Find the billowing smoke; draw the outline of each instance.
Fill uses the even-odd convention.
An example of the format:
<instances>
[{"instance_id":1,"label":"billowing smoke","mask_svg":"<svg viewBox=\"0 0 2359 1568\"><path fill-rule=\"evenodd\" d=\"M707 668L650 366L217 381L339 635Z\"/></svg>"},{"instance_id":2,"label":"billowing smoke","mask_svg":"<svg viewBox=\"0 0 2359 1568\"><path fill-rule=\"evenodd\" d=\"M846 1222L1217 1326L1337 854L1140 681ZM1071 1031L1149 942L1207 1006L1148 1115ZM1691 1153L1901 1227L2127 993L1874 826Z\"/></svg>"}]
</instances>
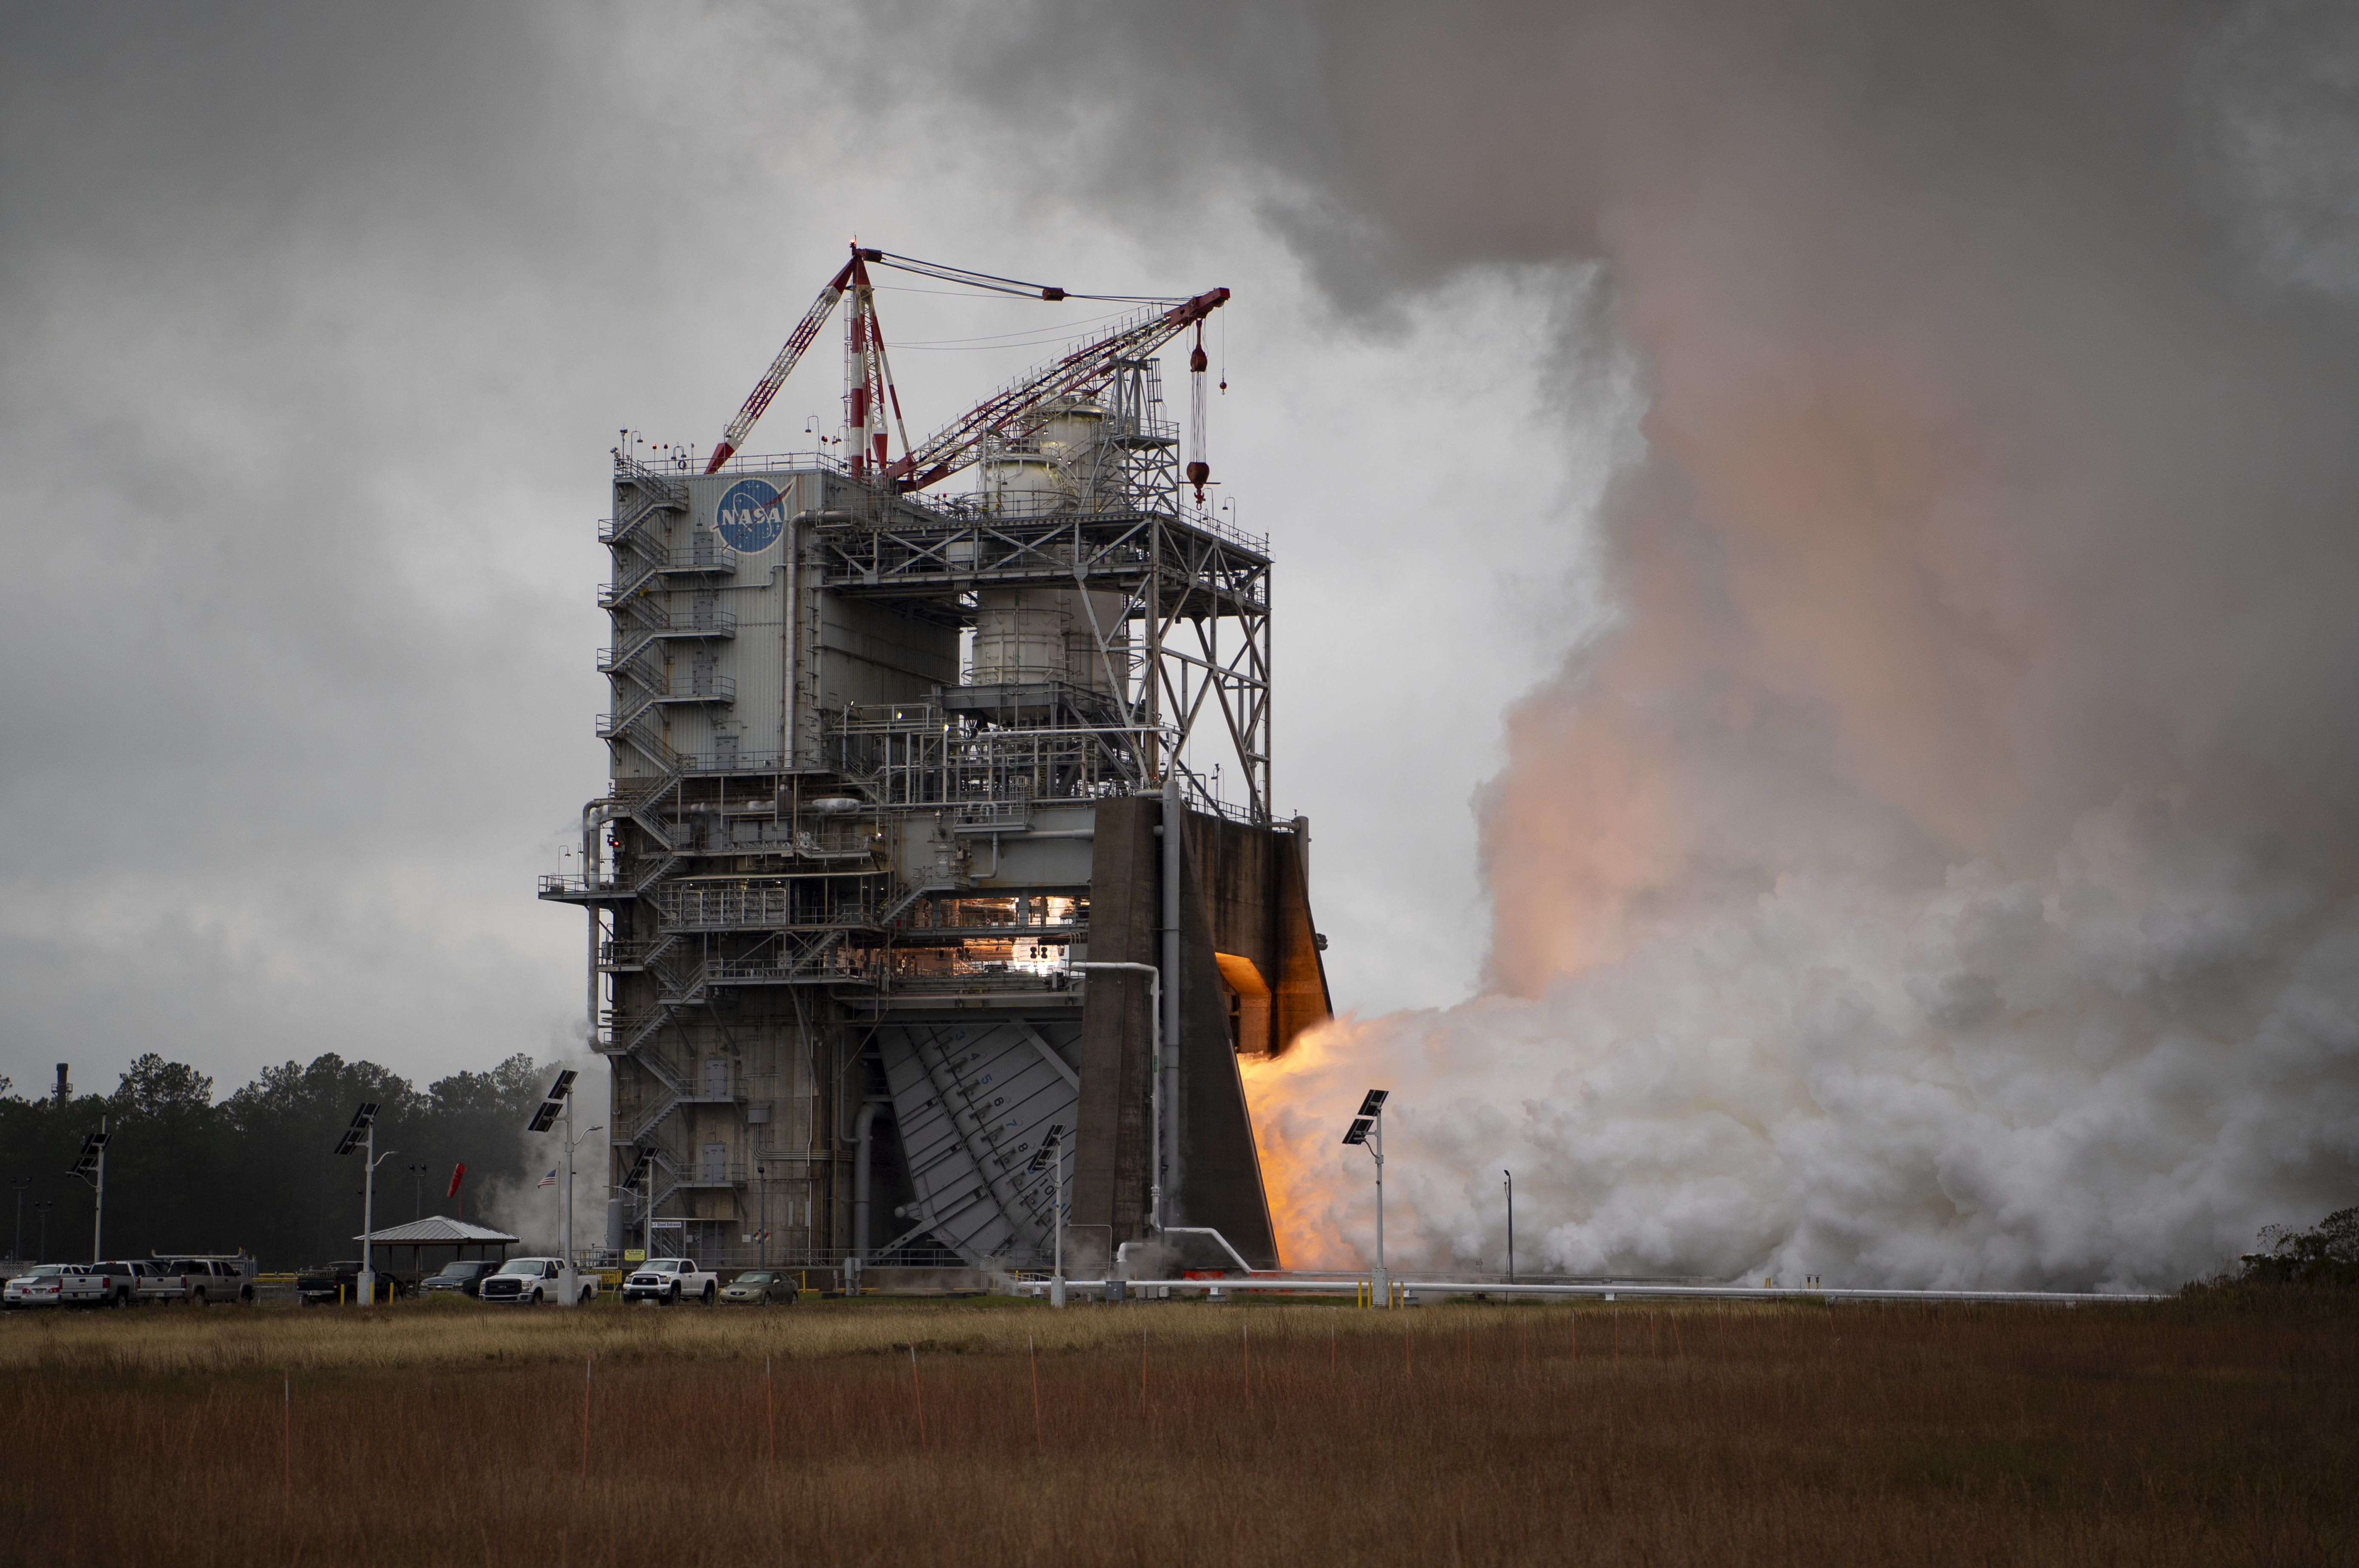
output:
<instances>
[{"instance_id":1,"label":"billowing smoke","mask_svg":"<svg viewBox=\"0 0 2359 1568\"><path fill-rule=\"evenodd\" d=\"M1348 297L1499 261L1602 255L1616 290L1616 324L1649 377L1644 447L1605 506L1621 610L1511 715L1509 763L1479 800L1495 927L1486 994L1446 1011L1341 1022L1251 1080L1292 1261L1366 1258L1375 1230L1367 1158L1335 1140L1362 1087L1391 1086L1389 1250L1397 1261L1504 1263L1503 1167L1516 1170L1522 1268L1992 1285L2171 1284L2232 1259L2263 1222L2314 1218L2359 1190L2359 914L2353 854L2359 791L2359 448L2349 421L2359 402L2359 180L2351 149L2359 29L2333 8L1828 5L1451 9L1322 26L1319 74L1330 126L1270 154L1353 220L1304 219L1305 245Z\"/></svg>"},{"instance_id":2,"label":"billowing smoke","mask_svg":"<svg viewBox=\"0 0 2359 1568\"><path fill-rule=\"evenodd\" d=\"M1553 979L1536 998L1491 996L1449 1011L1341 1022L1253 1073L1265 1158L1275 1174L1293 1262L1334 1265L1372 1255L1375 1217L1368 1160L1335 1142L1343 1116L1370 1084L1391 1084L1387 1252L1394 1260L1497 1271L1506 1265L1504 1170L1516 1173L1521 1269L1742 1276L1951 1286L2168 1285L2211 1270L2272 1214L2322 1211L2350 1167L2354 1108L2351 1053L2359 1021L2359 910L2268 848L2201 824L2182 803L2135 792L2082 818L2046 874L2013 880L1985 860L1952 867L1938 887L1889 892L1861 877L1794 874L1760 897L1619 959Z\"/></svg>"}]
</instances>

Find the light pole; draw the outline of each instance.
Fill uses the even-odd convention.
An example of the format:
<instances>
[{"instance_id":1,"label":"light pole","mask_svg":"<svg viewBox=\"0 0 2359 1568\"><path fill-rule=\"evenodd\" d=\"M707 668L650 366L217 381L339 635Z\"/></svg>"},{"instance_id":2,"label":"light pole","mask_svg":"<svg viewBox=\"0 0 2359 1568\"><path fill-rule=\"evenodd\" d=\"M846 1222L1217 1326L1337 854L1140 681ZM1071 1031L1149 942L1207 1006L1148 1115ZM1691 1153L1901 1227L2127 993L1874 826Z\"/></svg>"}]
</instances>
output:
<instances>
[{"instance_id":1,"label":"light pole","mask_svg":"<svg viewBox=\"0 0 2359 1568\"><path fill-rule=\"evenodd\" d=\"M422 1163L413 1163L406 1167L413 1176L414 1221L422 1220L422 1178L429 1167Z\"/></svg>"},{"instance_id":2,"label":"light pole","mask_svg":"<svg viewBox=\"0 0 2359 1568\"><path fill-rule=\"evenodd\" d=\"M339 1156L362 1149L364 1162L363 1258L356 1281L357 1304L364 1306L374 1303L375 1283L372 1262L374 1173L379 1163L397 1152L389 1150L385 1156L376 1156L374 1150L374 1126L380 1102L362 1102L333 1153Z\"/></svg>"},{"instance_id":3,"label":"light pole","mask_svg":"<svg viewBox=\"0 0 2359 1568\"><path fill-rule=\"evenodd\" d=\"M1507 1282L1512 1286L1516 1281L1514 1254L1513 1200L1512 1170L1504 1171L1506 1184L1507 1256Z\"/></svg>"},{"instance_id":4,"label":"light pole","mask_svg":"<svg viewBox=\"0 0 2359 1568\"><path fill-rule=\"evenodd\" d=\"M569 1098L568 1114L569 1132L566 1148L567 1212L567 1251L563 1281L571 1303L579 1305L579 1292L575 1269L573 1198L574 1171L573 1151L582 1142L605 1130L603 1123L585 1130L577 1137L570 1135L571 1104Z\"/></svg>"},{"instance_id":5,"label":"light pole","mask_svg":"<svg viewBox=\"0 0 2359 1568\"><path fill-rule=\"evenodd\" d=\"M55 1206L54 1200L38 1200L33 1206L36 1211L39 1235L39 1255L36 1261L46 1262L46 1221L48 1212Z\"/></svg>"},{"instance_id":6,"label":"light pole","mask_svg":"<svg viewBox=\"0 0 2359 1568\"><path fill-rule=\"evenodd\" d=\"M21 1260L22 1220L26 1191L31 1184L31 1177L16 1178L12 1184L16 1195L16 1215L15 1238L11 1253L12 1260Z\"/></svg>"},{"instance_id":7,"label":"light pole","mask_svg":"<svg viewBox=\"0 0 2359 1568\"><path fill-rule=\"evenodd\" d=\"M635 1145L634 1163L625 1176L621 1190L626 1194L644 1183L641 1261L645 1261L652 1257L652 1151L643 1145ZM628 1260L626 1248L624 1260L626 1274Z\"/></svg>"},{"instance_id":8,"label":"light pole","mask_svg":"<svg viewBox=\"0 0 2359 1568\"><path fill-rule=\"evenodd\" d=\"M1365 1095L1362 1105L1342 1141L1345 1144L1368 1146L1375 1161L1377 1206L1376 1235L1376 1262L1371 1281L1371 1296L1380 1305L1390 1305L1389 1277L1385 1264L1382 1130L1382 1112L1389 1090L1371 1089Z\"/></svg>"},{"instance_id":9,"label":"light pole","mask_svg":"<svg viewBox=\"0 0 2359 1568\"><path fill-rule=\"evenodd\" d=\"M1062 1137L1065 1124L1052 1124L1027 1168L1027 1175L1038 1175L1045 1164L1053 1164L1051 1200L1054 1245L1050 1303L1051 1306L1060 1308L1066 1304L1065 1283L1062 1273L1061 1239L1063 1204L1063 1158Z\"/></svg>"},{"instance_id":10,"label":"light pole","mask_svg":"<svg viewBox=\"0 0 2359 1568\"><path fill-rule=\"evenodd\" d=\"M573 1247L573 1152L582 1139L574 1136L571 1092L579 1073L571 1069L562 1069L543 1102L528 1122L527 1130L538 1133L549 1131L561 1114L565 1122L565 1243L560 1280L560 1295L562 1305L579 1305Z\"/></svg>"},{"instance_id":11,"label":"light pole","mask_svg":"<svg viewBox=\"0 0 2359 1568\"><path fill-rule=\"evenodd\" d=\"M1159 1234L1163 1228L1163 1082L1162 1065L1164 1038L1160 980L1162 971L1156 966L1138 962L1083 961L1070 964L1071 969L1134 971L1147 975L1150 988L1151 1048L1149 1070L1151 1173L1149 1218L1150 1227Z\"/></svg>"},{"instance_id":12,"label":"light pole","mask_svg":"<svg viewBox=\"0 0 2359 1568\"><path fill-rule=\"evenodd\" d=\"M87 1135L75 1165L68 1172L69 1175L91 1181L94 1184L92 1263L97 1263L103 1258L103 1219L104 1184L104 1152L110 1138L105 1118L102 1116L101 1128L96 1133Z\"/></svg>"}]
</instances>

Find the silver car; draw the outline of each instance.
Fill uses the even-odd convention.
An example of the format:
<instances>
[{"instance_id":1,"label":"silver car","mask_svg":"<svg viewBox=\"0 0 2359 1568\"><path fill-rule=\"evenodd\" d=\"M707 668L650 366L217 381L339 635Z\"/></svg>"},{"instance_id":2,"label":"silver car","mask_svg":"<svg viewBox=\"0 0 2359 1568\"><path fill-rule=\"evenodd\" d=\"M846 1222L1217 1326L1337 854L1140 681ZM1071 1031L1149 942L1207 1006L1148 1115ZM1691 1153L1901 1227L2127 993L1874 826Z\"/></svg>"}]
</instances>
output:
<instances>
[{"instance_id":1,"label":"silver car","mask_svg":"<svg viewBox=\"0 0 2359 1568\"><path fill-rule=\"evenodd\" d=\"M67 1276L84 1275L90 1271L88 1266L72 1264L43 1264L7 1281L0 1290L0 1306L10 1308L61 1305L67 1300L66 1282Z\"/></svg>"}]
</instances>

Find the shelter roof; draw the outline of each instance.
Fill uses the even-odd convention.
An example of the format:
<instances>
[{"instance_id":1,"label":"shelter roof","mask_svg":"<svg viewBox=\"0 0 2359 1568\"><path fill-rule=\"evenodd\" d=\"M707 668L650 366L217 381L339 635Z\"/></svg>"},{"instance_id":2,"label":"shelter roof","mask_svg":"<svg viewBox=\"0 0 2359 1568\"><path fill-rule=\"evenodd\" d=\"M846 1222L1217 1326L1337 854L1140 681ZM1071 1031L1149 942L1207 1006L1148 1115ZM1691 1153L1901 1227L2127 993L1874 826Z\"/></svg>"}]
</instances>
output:
<instances>
[{"instance_id":1,"label":"shelter roof","mask_svg":"<svg viewBox=\"0 0 2359 1568\"><path fill-rule=\"evenodd\" d=\"M373 1244L413 1244L417 1245L456 1244L517 1244L518 1237L445 1217L436 1216L353 1238Z\"/></svg>"}]
</instances>

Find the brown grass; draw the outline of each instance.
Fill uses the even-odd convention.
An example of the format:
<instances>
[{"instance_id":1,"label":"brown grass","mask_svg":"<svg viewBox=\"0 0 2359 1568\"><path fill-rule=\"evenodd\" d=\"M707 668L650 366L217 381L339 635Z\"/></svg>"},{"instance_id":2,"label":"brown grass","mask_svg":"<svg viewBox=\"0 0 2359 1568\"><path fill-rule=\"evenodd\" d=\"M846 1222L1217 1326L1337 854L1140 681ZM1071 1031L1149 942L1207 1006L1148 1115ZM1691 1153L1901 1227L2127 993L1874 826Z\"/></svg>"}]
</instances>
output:
<instances>
[{"instance_id":1,"label":"brown grass","mask_svg":"<svg viewBox=\"0 0 2359 1568\"><path fill-rule=\"evenodd\" d=\"M2105 1310L1439 1306L1390 1314L1281 1304L1044 1308L1008 1303L842 1303L766 1313L682 1309L499 1310L446 1302L363 1312L168 1309L0 1320L1 1540L41 1563L453 1563L605 1564L1062 1563L2322 1563L2353 1559L2359 1358L2349 1319L2212 1301ZM584 1357L593 1356L587 1481L582 1477Z\"/></svg>"}]
</instances>

